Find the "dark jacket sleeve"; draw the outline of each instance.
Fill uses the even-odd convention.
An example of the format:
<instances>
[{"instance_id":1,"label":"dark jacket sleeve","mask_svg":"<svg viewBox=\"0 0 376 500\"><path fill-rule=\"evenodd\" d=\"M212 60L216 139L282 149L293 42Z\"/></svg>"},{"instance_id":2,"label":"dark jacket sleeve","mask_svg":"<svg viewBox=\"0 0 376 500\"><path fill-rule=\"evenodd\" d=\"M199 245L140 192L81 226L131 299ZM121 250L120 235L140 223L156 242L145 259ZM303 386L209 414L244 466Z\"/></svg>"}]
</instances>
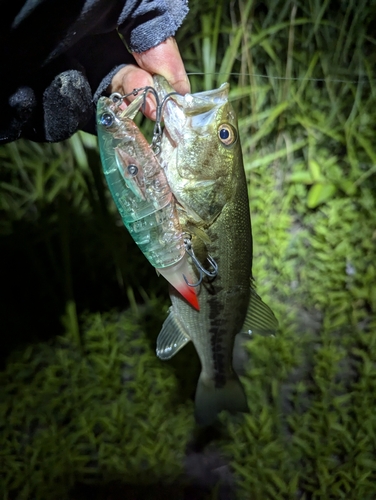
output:
<instances>
[{"instance_id":1,"label":"dark jacket sleeve","mask_svg":"<svg viewBox=\"0 0 376 500\"><path fill-rule=\"evenodd\" d=\"M8 77L0 79L0 143L24 137L37 141L62 141L80 129L95 133L94 114L96 101L109 85L114 74L125 64L135 61L119 35L118 30L132 52L141 52L157 45L174 34L186 16L188 9L186 0L66 0L60 3L53 0L40 0L28 1L14 0L11 8L0 20L0 74Z\"/></svg>"},{"instance_id":2,"label":"dark jacket sleeve","mask_svg":"<svg viewBox=\"0 0 376 500\"><path fill-rule=\"evenodd\" d=\"M142 52L157 45L169 37L174 35L182 23L188 12L188 4L187 0L151 0L141 2L137 1L131 2L133 5L131 9L126 8L119 20L119 31L123 35L129 49L133 52Z\"/></svg>"}]
</instances>

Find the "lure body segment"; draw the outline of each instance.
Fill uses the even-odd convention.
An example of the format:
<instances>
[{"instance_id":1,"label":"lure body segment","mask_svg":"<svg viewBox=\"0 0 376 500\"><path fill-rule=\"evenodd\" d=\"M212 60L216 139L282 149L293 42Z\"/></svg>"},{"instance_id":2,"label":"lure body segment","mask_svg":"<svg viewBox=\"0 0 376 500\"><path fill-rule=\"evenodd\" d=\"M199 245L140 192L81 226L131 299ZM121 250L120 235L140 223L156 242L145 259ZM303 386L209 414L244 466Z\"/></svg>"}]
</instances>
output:
<instances>
[{"instance_id":1,"label":"lure body segment","mask_svg":"<svg viewBox=\"0 0 376 500\"><path fill-rule=\"evenodd\" d=\"M106 97L99 98L97 109L97 125L99 146L104 174L111 193L125 226L147 259L183 296L194 308L199 309L195 291L187 285L184 279L185 272L190 277L190 271L186 266L187 258L184 245L184 237L177 213L176 202L170 188L164 171L151 147L134 122L133 119L143 103L144 95L140 95L124 110L117 100Z\"/></svg>"}]
</instances>

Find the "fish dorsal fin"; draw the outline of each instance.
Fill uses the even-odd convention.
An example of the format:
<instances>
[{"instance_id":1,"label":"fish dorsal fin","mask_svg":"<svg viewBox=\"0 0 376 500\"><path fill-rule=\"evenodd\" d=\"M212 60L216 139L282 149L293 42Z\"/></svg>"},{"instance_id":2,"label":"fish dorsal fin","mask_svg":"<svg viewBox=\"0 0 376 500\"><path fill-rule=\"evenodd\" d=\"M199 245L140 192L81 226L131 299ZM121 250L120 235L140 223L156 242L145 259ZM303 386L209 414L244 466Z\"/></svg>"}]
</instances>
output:
<instances>
[{"instance_id":1,"label":"fish dorsal fin","mask_svg":"<svg viewBox=\"0 0 376 500\"><path fill-rule=\"evenodd\" d=\"M262 300L255 290L251 286L251 293L245 321L241 333L265 335L273 335L276 331L278 327L278 322L273 312Z\"/></svg>"},{"instance_id":2,"label":"fish dorsal fin","mask_svg":"<svg viewBox=\"0 0 376 500\"><path fill-rule=\"evenodd\" d=\"M172 357L191 340L184 327L177 317L175 315L171 307L170 312L163 325L161 331L158 336L157 340L156 353L159 358L166 361Z\"/></svg>"}]
</instances>

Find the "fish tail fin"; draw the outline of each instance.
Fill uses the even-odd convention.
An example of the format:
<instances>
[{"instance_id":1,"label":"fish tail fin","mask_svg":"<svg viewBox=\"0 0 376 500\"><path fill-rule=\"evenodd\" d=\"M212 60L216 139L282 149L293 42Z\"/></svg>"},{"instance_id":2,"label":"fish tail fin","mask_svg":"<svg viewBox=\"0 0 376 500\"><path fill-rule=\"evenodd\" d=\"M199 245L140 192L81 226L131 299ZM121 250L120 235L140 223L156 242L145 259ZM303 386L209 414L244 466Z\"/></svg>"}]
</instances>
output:
<instances>
[{"instance_id":1,"label":"fish tail fin","mask_svg":"<svg viewBox=\"0 0 376 500\"><path fill-rule=\"evenodd\" d=\"M201 372L196 391L195 402L195 415L197 423L201 425L211 425L216 419L218 415L222 410L226 410L232 413L241 412L248 412L249 410L245 393L242 385L235 372L231 378L227 380L224 386L220 388L216 388L214 382L210 380L206 380Z\"/></svg>"}]
</instances>

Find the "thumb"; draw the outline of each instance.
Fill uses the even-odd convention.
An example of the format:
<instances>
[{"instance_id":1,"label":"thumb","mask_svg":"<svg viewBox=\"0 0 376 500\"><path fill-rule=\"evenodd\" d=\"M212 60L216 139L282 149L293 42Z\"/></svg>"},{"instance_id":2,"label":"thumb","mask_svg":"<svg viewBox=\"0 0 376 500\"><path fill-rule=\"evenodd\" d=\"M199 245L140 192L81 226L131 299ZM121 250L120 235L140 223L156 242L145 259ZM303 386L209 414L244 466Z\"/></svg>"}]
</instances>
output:
<instances>
[{"instance_id":1,"label":"thumb","mask_svg":"<svg viewBox=\"0 0 376 500\"><path fill-rule=\"evenodd\" d=\"M139 67L152 74L158 74L164 77L178 93L183 94L190 92L190 85L178 47L174 38L170 37L159 45L141 53L132 53Z\"/></svg>"}]
</instances>

